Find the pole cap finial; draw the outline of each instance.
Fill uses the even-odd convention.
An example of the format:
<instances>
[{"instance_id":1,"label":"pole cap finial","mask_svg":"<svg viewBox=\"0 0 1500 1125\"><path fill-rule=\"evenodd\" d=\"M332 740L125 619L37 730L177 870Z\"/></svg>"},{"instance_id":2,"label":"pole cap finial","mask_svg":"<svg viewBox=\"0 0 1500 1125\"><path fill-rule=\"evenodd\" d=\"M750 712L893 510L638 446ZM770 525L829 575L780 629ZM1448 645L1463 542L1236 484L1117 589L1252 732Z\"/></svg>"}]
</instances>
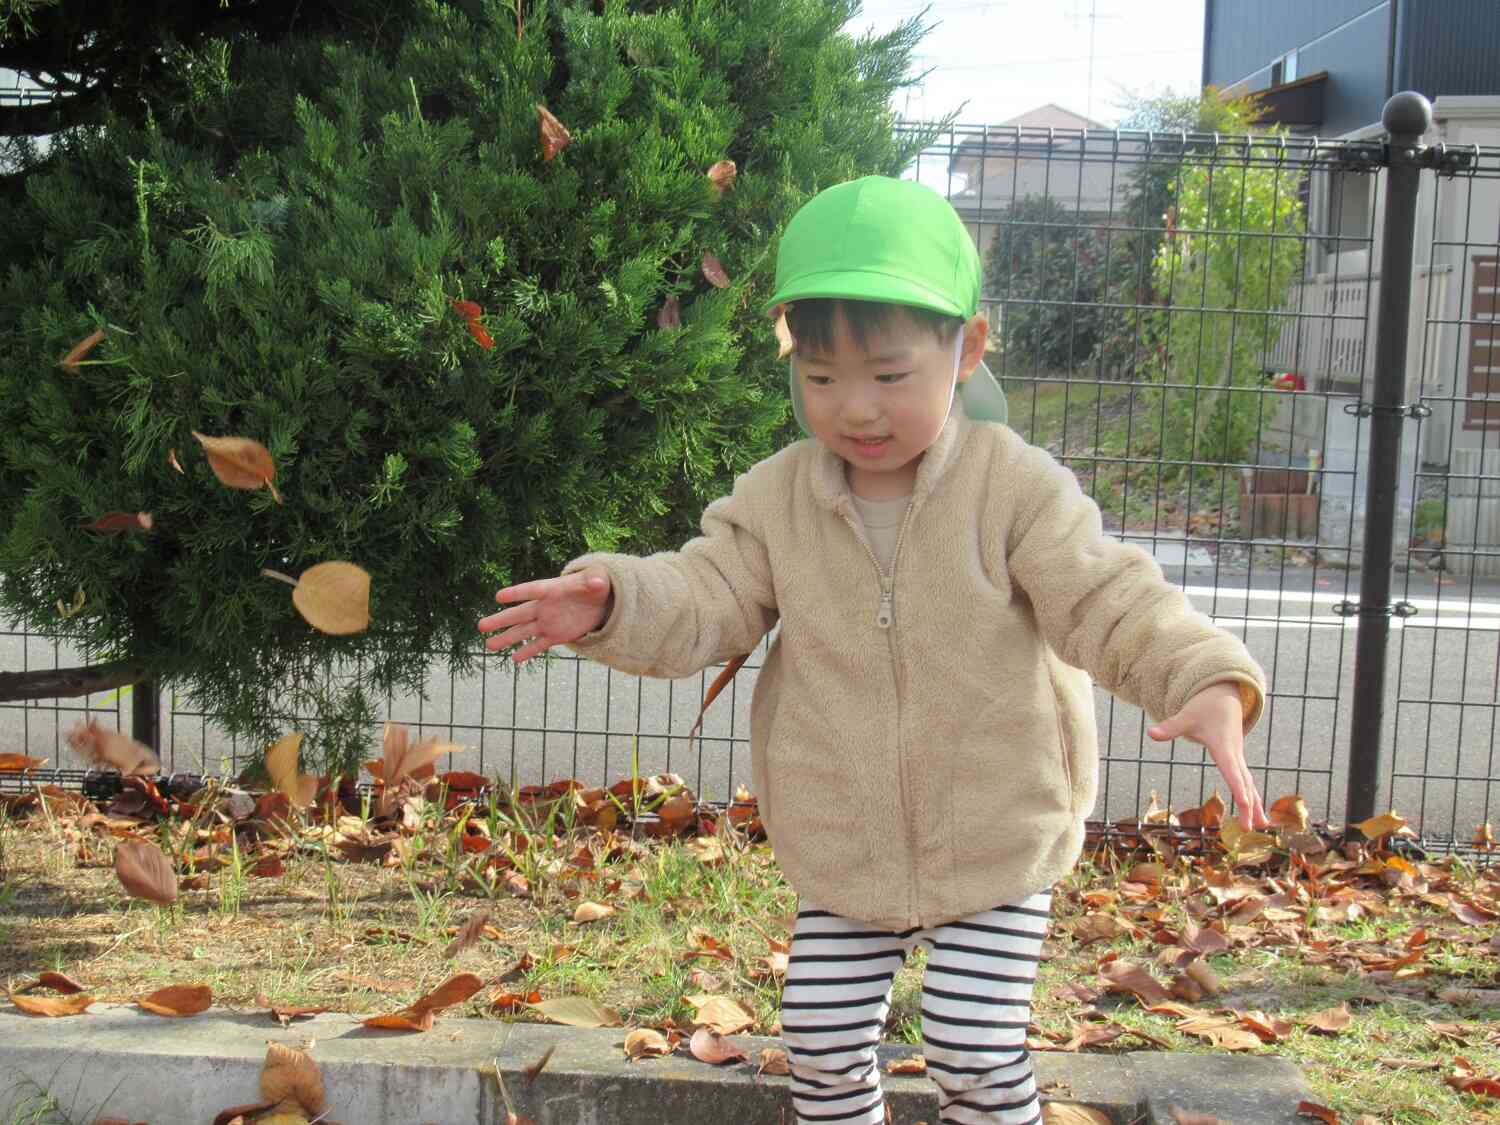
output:
<instances>
[{"instance_id":1,"label":"pole cap finial","mask_svg":"<svg viewBox=\"0 0 1500 1125\"><path fill-rule=\"evenodd\" d=\"M1395 94L1385 102L1382 113L1382 125L1392 135L1403 134L1421 136L1432 126L1433 113L1430 101L1423 94L1413 91L1403 91Z\"/></svg>"}]
</instances>

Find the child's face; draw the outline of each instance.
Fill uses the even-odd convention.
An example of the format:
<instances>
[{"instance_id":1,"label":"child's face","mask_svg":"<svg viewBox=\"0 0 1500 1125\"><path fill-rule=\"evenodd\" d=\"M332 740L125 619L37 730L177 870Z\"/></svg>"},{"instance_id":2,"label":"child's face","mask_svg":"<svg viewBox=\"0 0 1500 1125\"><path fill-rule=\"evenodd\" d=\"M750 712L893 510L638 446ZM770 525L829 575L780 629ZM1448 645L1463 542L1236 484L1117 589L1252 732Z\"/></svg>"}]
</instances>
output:
<instances>
[{"instance_id":1,"label":"child's face","mask_svg":"<svg viewBox=\"0 0 1500 1125\"><path fill-rule=\"evenodd\" d=\"M814 436L848 463L850 484L858 494L871 498L898 496L910 492L923 453L939 435L947 419L954 387L955 344L942 342L904 317L897 318L888 330L870 332L868 352L859 349L840 310L834 319L834 351L830 354L809 353L799 346L794 358L808 424ZM958 381L966 380L982 355L984 330L971 321L961 334L965 342Z\"/></svg>"}]
</instances>

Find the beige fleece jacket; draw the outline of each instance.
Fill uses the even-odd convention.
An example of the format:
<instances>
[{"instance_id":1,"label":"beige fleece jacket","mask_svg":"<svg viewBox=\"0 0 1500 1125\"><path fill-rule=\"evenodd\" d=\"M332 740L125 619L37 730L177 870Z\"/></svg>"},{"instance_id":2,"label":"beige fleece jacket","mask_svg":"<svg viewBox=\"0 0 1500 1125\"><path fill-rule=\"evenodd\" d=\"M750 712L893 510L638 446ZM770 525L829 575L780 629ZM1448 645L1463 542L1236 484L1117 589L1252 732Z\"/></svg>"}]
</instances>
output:
<instances>
[{"instance_id":1,"label":"beige fleece jacket","mask_svg":"<svg viewBox=\"0 0 1500 1125\"><path fill-rule=\"evenodd\" d=\"M1075 864L1096 795L1099 756L1090 677L1159 720L1175 713L1199 690L1220 680L1240 683L1248 730L1262 711L1264 674L1242 644L1192 607L1147 553L1104 534L1098 509L1065 467L1003 425L971 422L956 410L922 460L890 573L882 573L854 512L841 458L813 439L799 441L751 468L701 517L702 534L678 550L645 557L593 552L568 563L565 573L596 563L611 574L615 607L602 627L571 645L577 652L629 673L676 679L749 650L781 620L752 696L752 786L774 851L792 886L825 909L892 930L945 923L1048 888Z\"/></svg>"}]
</instances>

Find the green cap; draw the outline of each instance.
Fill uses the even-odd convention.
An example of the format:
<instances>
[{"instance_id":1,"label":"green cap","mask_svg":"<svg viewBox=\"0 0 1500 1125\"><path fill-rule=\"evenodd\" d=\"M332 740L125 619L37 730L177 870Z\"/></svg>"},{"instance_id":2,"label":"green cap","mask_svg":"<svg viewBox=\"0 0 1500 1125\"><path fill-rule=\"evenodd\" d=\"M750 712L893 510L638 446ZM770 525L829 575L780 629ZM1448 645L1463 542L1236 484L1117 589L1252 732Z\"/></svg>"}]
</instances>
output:
<instances>
[{"instance_id":1,"label":"green cap","mask_svg":"<svg viewBox=\"0 0 1500 1125\"><path fill-rule=\"evenodd\" d=\"M949 200L918 181L871 175L831 186L809 200L790 220L779 245L774 293L764 306L765 311L804 298L842 298L915 306L968 320L978 311L982 269L975 244ZM957 391L966 414L973 420L1006 422L1006 398L983 361ZM793 375L790 386L798 420L807 431L799 385Z\"/></svg>"}]
</instances>

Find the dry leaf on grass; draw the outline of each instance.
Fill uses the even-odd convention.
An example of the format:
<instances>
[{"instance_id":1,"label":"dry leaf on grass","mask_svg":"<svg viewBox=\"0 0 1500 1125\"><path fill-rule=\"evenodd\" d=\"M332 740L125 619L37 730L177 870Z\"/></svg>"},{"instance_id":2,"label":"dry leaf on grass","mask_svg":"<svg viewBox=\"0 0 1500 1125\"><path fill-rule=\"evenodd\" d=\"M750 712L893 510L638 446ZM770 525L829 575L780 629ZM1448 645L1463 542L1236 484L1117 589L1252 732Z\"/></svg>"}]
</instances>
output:
<instances>
[{"instance_id":1,"label":"dry leaf on grass","mask_svg":"<svg viewBox=\"0 0 1500 1125\"><path fill-rule=\"evenodd\" d=\"M159 989L136 1001L139 1006L156 1014L172 1017L184 1017L198 1014L209 1009L212 1003L212 989L206 985L174 985Z\"/></svg>"},{"instance_id":2,"label":"dry leaf on grass","mask_svg":"<svg viewBox=\"0 0 1500 1125\"><path fill-rule=\"evenodd\" d=\"M643 1058L662 1057L672 1053L672 1048L665 1036L659 1030L648 1028L631 1030L625 1037L623 1043L624 1052L630 1060L637 1061Z\"/></svg>"},{"instance_id":3,"label":"dry leaf on grass","mask_svg":"<svg viewBox=\"0 0 1500 1125\"><path fill-rule=\"evenodd\" d=\"M444 951L443 958L451 958L480 940L489 921L489 914L483 910L471 916Z\"/></svg>"},{"instance_id":4,"label":"dry leaf on grass","mask_svg":"<svg viewBox=\"0 0 1500 1125\"><path fill-rule=\"evenodd\" d=\"M690 1039L689 1048L693 1056L704 1062L716 1065L736 1061L748 1061L748 1054L739 1044L709 1027L704 1026L697 1029Z\"/></svg>"},{"instance_id":5,"label":"dry leaf on grass","mask_svg":"<svg viewBox=\"0 0 1500 1125\"><path fill-rule=\"evenodd\" d=\"M57 1017L81 1014L95 1001L93 997L86 994L78 993L60 997L44 997L11 993L10 998L13 1004L20 1010L28 1014L49 1017Z\"/></svg>"},{"instance_id":6,"label":"dry leaf on grass","mask_svg":"<svg viewBox=\"0 0 1500 1125\"><path fill-rule=\"evenodd\" d=\"M1107 1113L1094 1108L1074 1103L1053 1101L1043 1104L1043 1122L1047 1125L1113 1125L1113 1120Z\"/></svg>"},{"instance_id":7,"label":"dry leaf on grass","mask_svg":"<svg viewBox=\"0 0 1500 1125\"><path fill-rule=\"evenodd\" d=\"M1339 1125L1339 1118L1337 1112L1326 1106L1304 1099L1299 1102L1296 1109L1297 1115L1313 1118L1323 1121L1327 1125Z\"/></svg>"},{"instance_id":8,"label":"dry leaf on grass","mask_svg":"<svg viewBox=\"0 0 1500 1125\"><path fill-rule=\"evenodd\" d=\"M1114 960L1099 969L1099 974L1106 984L1106 992L1126 992L1133 995L1145 1006L1149 1007L1169 1002L1169 992L1142 967L1123 960Z\"/></svg>"},{"instance_id":9,"label":"dry leaf on grass","mask_svg":"<svg viewBox=\"0 0 1500 1125\"><path fill-rule=\"evenodd\" d=\"M465 1001L483 986L481 978L471 973L462 973L454 976L407 1007L396 1012L374 1016L363 1020L363 1026L380 1029L427 1031L432 1027L437 1012Z\"/></svg>"},{"instance_id":10,"label":"dry leaf on grass","mask_svg":"<svg viewBox=\"0 0 1500 1125\"><path fill-rule=\"evenodd\" d=\"M585 997L564 997L526 1005L556 1022L577 1027L593 1028L621 1026L622 1020L617 1012Z\"/></svg>"},{"instance_id":11,"label":"dry leaf on grass","mask_svg":"<svg viewBox=\"0 0 1500 1125\"><path fill-rule=\"evenodd\" d=\"M283 503L274 483L276 471L273 459L264 445L252 439L234 436L210 437L193 430L193 435L203 447L211 469L220 482L231 488L251 490L267 487L276 503Z\"/></svg>"},{"instance_id":12,"label":"dry leaf on grass","mask_svg":"<svg viewBox=\"0 0 1500 1125\"><path fill-rule=\"evenodd\" d=\"M1346 1029L1351 1022L1352 1016L1345 1002L1337 1006L1312 1013L1303 1018L1302 1023L1310 1029L1326 1034L1335 1035Z\"/></svg>"},{"instance_id":13,"label":"dry leaf on grass","mask_svg":"<svg viewBox=\"0 0 1500 1125\"><path fill-rule=\"evenodd\" d=\"M755 1023L755 1015L744 1008L738 1001L726 996L698 994L685 998L695 1009L693 1024L708 1027L722 1035L732 1035L746 1030Z\"/></svg>"},{"instance_id":14,"label":"dry leaf on grass","mask_svg":"<svg viewBox=\"0 0 1500 1125\"><path fill-rule=\"evenodd\" d=\"M302 774L299 767L299 754L304 735L301 731L288 734L266 749L264 759L267 772L276 790L286 795L293 806L302 809L310 807L316 798L318 778Z\"/></svg>"},{"instance_id":15,"label":"dry leaf on grass","mask_svg":"<svg viewBox=\"0 0 1500 1125\"><path fill-rule=\"evenodd\" d=\"M125 776L156 774L160 768L160 760L150 748L120 732L101 729L95 719L90 718L87 722L76 725L65 736L71 749L91 764L118 769Z\"/></svg>"},{"instance_id":16,"label":"dry leaf on grass","mask_svg":"<svg viewBox=\"0 0 1500 1125\"><path fill-rule=\"evenodd\" d=\"M126 840L117 844L113 869L125 891L131 896L163 905L169 905L177 899L177 879L171 863L154 843Z\"/></svg>"},{"instance_id":17,"label":"dry leaf on grass","mask_svg":"<svg viewBox=\"0 0 1500 1125\"><path fill-rule=\"evenodd\" d=\"M615 909L610 906L586 901L579 904L572 915L572 922L579 924L585 924L601 920L615 914Z\"/></svg>"}]
</instances>

